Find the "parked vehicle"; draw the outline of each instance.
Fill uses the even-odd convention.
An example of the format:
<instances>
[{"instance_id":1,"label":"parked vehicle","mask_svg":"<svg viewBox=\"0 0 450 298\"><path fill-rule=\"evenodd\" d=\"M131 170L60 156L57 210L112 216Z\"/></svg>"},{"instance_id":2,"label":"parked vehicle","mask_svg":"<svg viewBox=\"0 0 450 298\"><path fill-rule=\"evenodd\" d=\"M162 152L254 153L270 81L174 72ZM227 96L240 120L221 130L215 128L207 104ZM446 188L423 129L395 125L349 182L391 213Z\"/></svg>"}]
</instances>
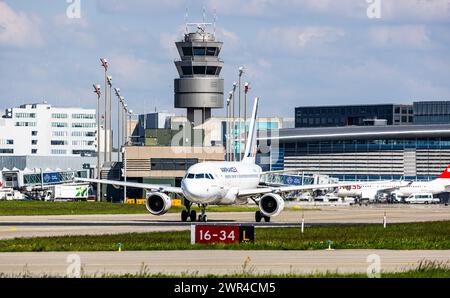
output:
<instances>
[{"instance_id":1,"label":"parked vehicle","mask_svg":"<svg viewBox=\"0 0 450 298\"><path fill-rule=\"evenodd\" d=\"M55 185L49 188L46 192L44 199L46 201L65 200L63 201L78 200L87 200L90 194L90 188L89 184L62 184L60 185Z\"/></svg>"},{"instance_id":2,"label":"parked vehicle","mask_svg":"<svg viewBox=\"0 0 450 298\"><path fill-rule=\"evenodd\" d=\"M1 189L0 192L0 200L6 200L10 201L15 200L24 200L25 198L25 196L20 192L11 188L12 189L9 188L5 189Z\"/></svg>"},{"instance_id":3,"label":"parked vehicle","mask_svg":"<svg viewBox=\"0 0 450 298\"><path fill-rule=\"evenodd\" d=\"M314 199L315 201L324 202L338 202L340 198L333 193L327 193L327 194L315 197Z\"/></svg>"},{"instance_id":4,"label":"parked vehicle","mask_svg":"<svg viewBox=\"0 0 450 298\"><path fill-rule=\"evenodd\" d=\"M438 203L441 201L437 198L434 198L432 193L417 193L416 194L412 194L408 197L405 200L405 202L413 204L429 204Z\"/></svg>"},{"instance_id":5,"label":"parked vehicle","mask_svg":"<svg viewBox=\"0 0 450 298\"><path fill-rule=\"evenodd\" d=\"M310 202L314 200L314 197L308 192L306 192L304 193L298 197L297 196L297 201Z\"/></svg>"}]
</instances>

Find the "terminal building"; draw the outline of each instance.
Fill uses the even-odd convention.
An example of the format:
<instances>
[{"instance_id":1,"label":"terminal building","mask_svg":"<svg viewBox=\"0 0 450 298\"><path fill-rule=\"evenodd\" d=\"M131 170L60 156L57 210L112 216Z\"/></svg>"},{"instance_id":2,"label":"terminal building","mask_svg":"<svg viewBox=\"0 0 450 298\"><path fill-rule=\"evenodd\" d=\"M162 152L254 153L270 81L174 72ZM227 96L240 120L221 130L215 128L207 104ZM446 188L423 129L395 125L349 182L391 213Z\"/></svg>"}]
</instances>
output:
<instances>
[{"instance_id":1,"label":"terminal building","mask_svg":"<svg viewBox=\"0 0 450 298\"><path fill-rule=\"evenodd\" d=\"M0 120L0 156L62 156L66 157L73 156L96 156L97 148L97 136L96 109L54 107L44 101L43 103L28 104L24 104L18 107L10 108L6 109ZM104 133L102 129L102 138Z\"/></svg>"},{"instance_id":2,"label":"terminal building","mask_svg":"<svg viewBox=\"0 0 450 298\"><path fill-rule=\"evenodd\" d=\"M296 128L272 131L266 136L260 133L259 140L260 153L258 158L265 169L297 169L309 173L328 175L344 180L408 179L429 180L437 178L450 162L450 101L432 101L430 102L416 102L412 105L387 105L324 107L296 108ZM386 121L381 125L364 125L364 117Z\"/></svg>"}]
</instances>

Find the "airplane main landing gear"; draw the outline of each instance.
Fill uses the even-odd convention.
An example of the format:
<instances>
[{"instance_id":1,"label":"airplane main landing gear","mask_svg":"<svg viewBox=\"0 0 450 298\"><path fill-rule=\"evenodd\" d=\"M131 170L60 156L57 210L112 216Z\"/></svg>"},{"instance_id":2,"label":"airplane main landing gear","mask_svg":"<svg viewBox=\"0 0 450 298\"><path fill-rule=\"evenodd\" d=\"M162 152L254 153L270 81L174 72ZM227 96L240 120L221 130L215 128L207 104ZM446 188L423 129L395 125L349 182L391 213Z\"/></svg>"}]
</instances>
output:
<instances>
[{"instance_id":1,"label":"airplane main landing gear","mask_svg":"<svg viewBox=\"0 0 450 298\"><path fill-rule=\"evenodd\" d=\"M263 218L265 222L270 222L270 217L268 216L263 215L261 211L256 211L255 216L255 221L260 223Z\"/></svg>"},{"instance_id":2,"label":"airplane main landing gear","mask_svg":"<svg viewBox=\"0 0 450 298\"><path fill-rule=\"evenodd\" d=\"M195 222L196 220L196 211L194 210L190 210L192 203L185 199L184 198L183 202L186 209L181 212L181 218L182 222L186 222L188 219L189 218L191 222Z\"/></svg>"}]
</instances>

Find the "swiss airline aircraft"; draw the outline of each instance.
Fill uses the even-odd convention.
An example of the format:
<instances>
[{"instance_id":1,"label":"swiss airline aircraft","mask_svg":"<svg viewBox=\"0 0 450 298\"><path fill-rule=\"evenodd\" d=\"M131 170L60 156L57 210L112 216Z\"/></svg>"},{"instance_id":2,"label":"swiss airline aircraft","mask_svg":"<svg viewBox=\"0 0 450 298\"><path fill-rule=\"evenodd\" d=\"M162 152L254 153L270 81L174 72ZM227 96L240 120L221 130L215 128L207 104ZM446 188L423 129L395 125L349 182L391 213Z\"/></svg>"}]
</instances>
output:
<instances>
[{"instance_id":1,"label":"swiss airline aircraft","mask_svg":"<svg viewBox=\"0 0 450 298\"><path fill-rule=\"evenodd\" d=\"M377 193L391 193L398 197L407 197L412 194L429 193L434 195L450 191L450 164L447 167L437 179L430 181L423 182L417 181L381 181L368 184L359 184L340 186L338 188L337 195L340 197L358 197L365 199L374 200Z\"/></svg>"},{"instance_id":2,"label":"swiss airline aircraft","mask_svg":"<svg viewBox=\"0 0 450 298\"><path fill-rule=\"evenodd\" d=\"M335 188L341 186L349 186L362 183L348 183L304 185L300 186L283 186L275 187L259 186L261 175L274 172L263 172L260 166L255 164L256 148L256 121L259 99L255 98L253 110L248 135L248 141L245 148L244 157L241 162L204 162L196 164L190 167L181 182L181 187L175 187L151 184L104 180L76 178L77 181L100 183L147 189L146 209L153 215L163 215L171 208L170 194L175 194L184 198L183 202L186 208L181 214L182 221L197 221L196 211L191 209L192 204L196 204L200 207L201 213L198 217L198 221L208 221L205 212L207 205L230 205L247 202L248 197L258 204L260 210L255 212L255 219L258 223L263 219L267 222L274 216L280 214L284 207L283 195L288 192L306 190ZM367 182L363 185L371 183Z\"/></svg>"}]
</instances>

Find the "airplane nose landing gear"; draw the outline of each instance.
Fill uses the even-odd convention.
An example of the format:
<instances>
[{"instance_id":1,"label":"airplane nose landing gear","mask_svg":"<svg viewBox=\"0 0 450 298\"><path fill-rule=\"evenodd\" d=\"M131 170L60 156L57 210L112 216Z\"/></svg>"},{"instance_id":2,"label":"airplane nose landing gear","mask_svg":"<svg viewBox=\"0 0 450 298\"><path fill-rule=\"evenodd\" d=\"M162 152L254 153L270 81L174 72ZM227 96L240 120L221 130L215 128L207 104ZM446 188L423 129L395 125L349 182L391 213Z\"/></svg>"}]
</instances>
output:
<instances>
[{"instance_id":1,"label":"airplane nose landing gear","mask_svg":"<svg viewBox=\"0 0 450 298\"><path fill-rule=\"evenodd\" d=\"M204 213L206 213L206 209L207 205L206 204L203 204L199 205L199 206L201 210L201 213L198 218L198 221L201 222L207 222L207 215Z\"/></svg>"}]
</instances>

